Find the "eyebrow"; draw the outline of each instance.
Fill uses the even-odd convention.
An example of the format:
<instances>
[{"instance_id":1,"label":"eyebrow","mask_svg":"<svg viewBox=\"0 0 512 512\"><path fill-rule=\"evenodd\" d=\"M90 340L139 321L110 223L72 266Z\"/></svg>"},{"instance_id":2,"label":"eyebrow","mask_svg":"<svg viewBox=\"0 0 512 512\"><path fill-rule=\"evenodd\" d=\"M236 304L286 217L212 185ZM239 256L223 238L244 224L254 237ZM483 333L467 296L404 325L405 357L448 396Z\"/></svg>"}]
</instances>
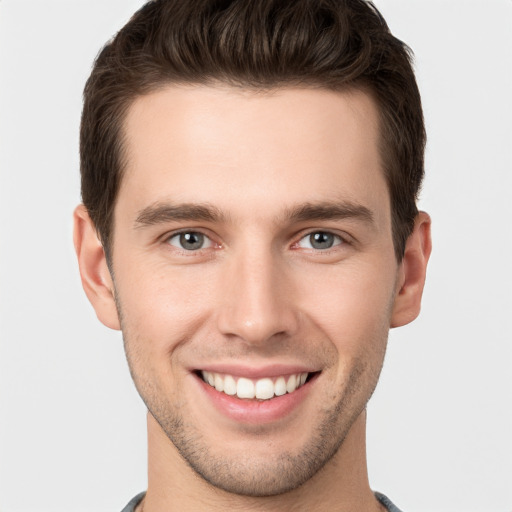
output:
<instances>
[{"instance_id":1,"label":"eyebrow","mask_svg":"<svg viewBox=\"0 0 512 512\"><path fill-rule=\"evenodd\" d=\"M135 222L135 227L137 228L181 220L196 221L221 222L225 220L225 217L218 208L207 204L199 204L185 203L179 204L157 203L145 208L138 213Z\"/></svg>"},{"instance_id":2,"label":"eyebrow","mask_svg":"<svg viewBox=\"0 0 512 512\"><path fill-rule=\"evenodd\" d=\"M336 201L332 202L307 203L288 209L285 213L285 219L291 223L295 223L316 220L334 220L355 219L370 224L374 224L374 216L371 210L363 205L347 201Z\"/></svg>"},{"instance_id":3,"label":"eyebrow","mask_svg":"<svg viewBox=\"0 0 512 512\"><path fill-rule=\"evenodd\" d=\"M135 229L175 221L205 221L214 223L225 222L227 218L219 209L206 203L201 204L191 203L174 204L164 203L156 203L141 210L137 215L135 222ZM374 215L366 206L348 201L334 201L330 202L306 203L285 210L284 214L281 218L290 224L315 220L333 220L354 219L370 224L374 224Z\"/></svg>"}]
</instances>

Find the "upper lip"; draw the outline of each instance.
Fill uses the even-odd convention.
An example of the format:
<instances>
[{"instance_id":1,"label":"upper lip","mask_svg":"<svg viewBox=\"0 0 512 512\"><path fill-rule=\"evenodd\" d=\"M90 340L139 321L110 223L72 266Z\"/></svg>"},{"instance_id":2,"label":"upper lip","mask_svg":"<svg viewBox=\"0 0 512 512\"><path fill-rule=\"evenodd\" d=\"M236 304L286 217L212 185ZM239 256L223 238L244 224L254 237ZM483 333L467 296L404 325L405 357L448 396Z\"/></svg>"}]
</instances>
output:
<instances>
[{"instance_id":1,"label":"upper lip","mask_svg":"<svg viewBox=\"0 0 512 512\"><path fill-rule=\"evenodd\" d=\"M221 374L226 374L239 377L244 377L252 379L258 379L268 377L276 377L302 373L312 373L319 370L303 365L275 364L260 366L251 366L227 364L207 364L205 365L194 369L194 371L206 371Z\"/></svg>"}]
</instances>

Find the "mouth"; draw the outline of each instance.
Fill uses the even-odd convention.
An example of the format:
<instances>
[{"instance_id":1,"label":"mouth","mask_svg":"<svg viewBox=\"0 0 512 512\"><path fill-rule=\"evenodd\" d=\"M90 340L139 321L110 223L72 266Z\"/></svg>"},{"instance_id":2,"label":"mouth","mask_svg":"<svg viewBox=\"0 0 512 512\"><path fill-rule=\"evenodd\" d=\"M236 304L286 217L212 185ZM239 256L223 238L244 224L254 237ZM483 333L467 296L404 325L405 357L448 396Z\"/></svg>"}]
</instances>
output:
<instances>
[{"instance_id":1,"label":"mouth","mask_svg":"<svg viewBox=\"0 0 512 512\"><path fill-rule=\"evenodd\" d=\"M288 394L292 394L302 387L321 372L305 372L254 379L222 373L213 372L199 369L196 373L204 382L219 392L223 394L241 399L250 400L265 401Z\"/></svg>"}]
</instances>

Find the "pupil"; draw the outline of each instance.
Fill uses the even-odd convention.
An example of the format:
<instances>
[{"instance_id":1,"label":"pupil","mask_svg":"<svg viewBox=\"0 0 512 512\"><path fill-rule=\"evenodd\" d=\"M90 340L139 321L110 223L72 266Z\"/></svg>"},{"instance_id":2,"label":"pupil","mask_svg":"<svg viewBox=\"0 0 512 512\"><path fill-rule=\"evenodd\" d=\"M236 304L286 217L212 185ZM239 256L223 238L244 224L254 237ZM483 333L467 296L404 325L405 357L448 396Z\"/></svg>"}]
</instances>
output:
<instances>
[{"instance_id":1,"label":"pupil","mask_svg":"<svg viewBox=\"0 0 512 512\"><path fill-rule=\"evenodd\" d=\"M190 250L199 249L202 247L204 240L204 236L199 233L182 233L180 236L180 243L184 249Z\"/></svg>"},{"instance_id":2,"label":"pupil","mask_svg":"<svg viewBox=\"0 0 512 512\"><path fill-rule=\"evenodd\" d=\"M331 233L318 232L310 235L310 241L313 248L318 249L327 249L332 247L334 242L334 237Z\"/></svg>"}]
</instances>

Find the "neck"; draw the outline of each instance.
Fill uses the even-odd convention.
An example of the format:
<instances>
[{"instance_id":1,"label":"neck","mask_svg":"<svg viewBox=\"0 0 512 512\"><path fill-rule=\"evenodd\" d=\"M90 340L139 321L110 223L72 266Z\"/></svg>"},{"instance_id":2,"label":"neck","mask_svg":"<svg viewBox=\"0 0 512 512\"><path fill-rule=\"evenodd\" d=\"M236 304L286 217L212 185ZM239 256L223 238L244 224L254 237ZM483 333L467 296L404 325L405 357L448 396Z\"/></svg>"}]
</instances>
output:
<instances>
[{"instance_id":1,"label":"neck","mask_svg":"<svg viewBox=\"0 0 512 512\"><path fill-rule=\"evenodd\" d=\"M194 511L215 512L230 510L234 512L250 510L255 512L318 511L333 510L341 512L378 511L382 509L376 500L369 486L366 461L366 447L365 434L366 414L364 410L351 427L342 445L330 461L315 475L300 487L291 491L277 496L257 497L232 494L214 487L196 474L180 455L152 416L148 412L148 489L144 503L144 512Z\"/></svg>"}]
</instances>

